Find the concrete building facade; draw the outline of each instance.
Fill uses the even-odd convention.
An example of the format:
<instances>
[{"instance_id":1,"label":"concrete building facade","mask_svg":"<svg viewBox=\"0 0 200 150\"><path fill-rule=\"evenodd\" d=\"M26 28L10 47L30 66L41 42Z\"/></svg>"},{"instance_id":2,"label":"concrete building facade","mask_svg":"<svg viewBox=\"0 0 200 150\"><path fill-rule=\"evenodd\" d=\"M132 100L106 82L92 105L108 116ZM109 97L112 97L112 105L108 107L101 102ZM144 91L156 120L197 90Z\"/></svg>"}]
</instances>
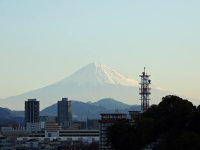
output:
<instances>
[{"instance_id":1,"label":"concrete building facade","mask_svg":"<svg viewBox=\"0 0 200 150\"><path fill-rule=\"evenodd\" d=\"M58 121L59 125L63 126L67 126L68 127L72 125L72 102L67 100L69 99L67 98L62 98L62 101L58 101L57 105L57 109Z\"/></svg>"},{"instance_id":2,"label":"concrete building facade","mask_svg":"<svg viewBox=\"0 0 200 150\"><path fill-rule=\"evenodd\" d=\"M28 99L28 101L25 101L25 124L27 131L32 132L36 132L40 131L40 105L39 101L38 101L35 99Z\"/></svg>"}]
</instances>

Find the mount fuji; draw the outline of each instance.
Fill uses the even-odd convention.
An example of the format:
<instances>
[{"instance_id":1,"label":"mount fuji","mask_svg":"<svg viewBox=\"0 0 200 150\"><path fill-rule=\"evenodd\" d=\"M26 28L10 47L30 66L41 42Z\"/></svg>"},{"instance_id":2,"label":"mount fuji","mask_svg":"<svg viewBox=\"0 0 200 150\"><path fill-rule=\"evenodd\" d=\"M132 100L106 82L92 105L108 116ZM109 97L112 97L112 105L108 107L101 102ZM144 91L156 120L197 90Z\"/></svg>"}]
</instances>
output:
<instances>
[{"instance_id":1,"label":"mount fuji","mask_svg":"<svg viewBox=\"0 0 200 150\"><path fill-rule=\"evenodd\" d=\"M140 104L139 100L140 96L138 95L139 91L139 83L135 80L124 75L118 72L113 69L102 64L92 63L82 68L68 77L58 82L42 88L19 95L0 100L1 107L7 107L11 109L20 110L24 110L24 102L28 99L36 98L40 103L41 110L42 109L53 104L54 104L63 97L67 97L74 100L79 100L83 102L91 101L94 102L100 99L104 98L108 98L108 97L116 99L124 103L130 104L132 105L136 104ZM156 104L160 102L162 97L170 93L160 89L152 88L152 92L150 104Z\"/></svg>"}]
</instances>

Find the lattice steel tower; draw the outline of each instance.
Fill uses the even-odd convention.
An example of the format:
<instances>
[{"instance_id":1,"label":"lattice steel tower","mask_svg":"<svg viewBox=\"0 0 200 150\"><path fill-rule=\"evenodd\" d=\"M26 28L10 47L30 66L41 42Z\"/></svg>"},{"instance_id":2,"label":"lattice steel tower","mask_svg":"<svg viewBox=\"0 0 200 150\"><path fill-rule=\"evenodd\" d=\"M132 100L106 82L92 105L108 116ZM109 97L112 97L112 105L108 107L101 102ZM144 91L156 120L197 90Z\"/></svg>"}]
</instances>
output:
<instances>
[{"instance_id":1,"label":"lattice steel tower","mask_svg":"<svg viewBox=\"0 0 200 150\"><path fill-rule=\"evenodd\" d=\"M141 87L139 89L139 93L141 96L140 101L141 99L141 110L142 112L146 111L149 107L149 102L150 98L149 97L151 93L151 88L149 88L150 83L151 85L151 80L149 80L150 75L147 75L145 71L145 66L144 68L144 73L143 71L141 76L140 74L141 80L141 84L140 82Z\"/></svg>"}]
</instances>

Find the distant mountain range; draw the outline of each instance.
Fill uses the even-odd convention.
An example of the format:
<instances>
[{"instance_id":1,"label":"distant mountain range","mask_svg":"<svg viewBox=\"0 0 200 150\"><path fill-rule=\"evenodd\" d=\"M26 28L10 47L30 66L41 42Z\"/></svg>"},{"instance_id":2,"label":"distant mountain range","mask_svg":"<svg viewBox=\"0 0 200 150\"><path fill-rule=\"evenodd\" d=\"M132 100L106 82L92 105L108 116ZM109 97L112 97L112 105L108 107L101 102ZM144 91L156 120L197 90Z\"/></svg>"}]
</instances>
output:
<instances>
[{"instance_id":1,"label":"distant mountain range","mask_svg":"<svg viewBox=\"0 0 200 150\"><path fill-rule=\"evenodd\" d=\"M118 100L121 102L126 103L132 105L136 105L134 104L140 105L139 96L139 83L135 80L124 75L102 64L92 63L82 68L68 77L56 83L37 90L31 91L17 96L9 97L5 99L0 100L0 106L9 108L13 110L24 110L24 102L28 99L35 98L40 101L40 105L41 109L45 108L56 103L56 102L64 97L68 97L70 99L77 99L83 102L87 102L90 101L95 102L95 101L106 97L110 97ZM159 103L162 97L171 93L160 89L152 88L151 93L152 91L151 100L151 104L155 104ZM95 106L101 106L101 103L96 103Z\"/></svg>"},{"instance_id":2,"label":"distant mountain range","mask_svg":"<svg viewBox=\"0 0 200 150\"><path fill-rule=\"evenodd\" d=\"M120 109L120 110L129 108L132 106L118 101L111 98L105 98L103 99L102 99L96 102L90 104L92 104L97 106L101 106L109 110Z\"/></svg>"},{"instance_id":3,"label":"distant mountain range","mask_svg":"<svg viewBox=\"0 0 200 150\"><path fill-rule=\"evenodd\" d=\"M100 119L100 114L103 113L114 113L117 111L121 113L128 113L128 111L135 110L140 110L140 106L139 105L135 105L131 106L132 105L125 104L116 100L109 98L104 98L106 99L102 99L96 102L86 102L86 103L79 101L72 100L72 108L73 120L81 121L85 121L87 119ZM24 116L24 111L12 111L6 108L0 108L0 124L3 123L14 121L21 122L23 122ZM50 106L42 110L41 109L40 115L43 116L57 116L57 104L54 104Z\"/></svg>"},{"instance_id":4,"label":"distant mountain range","mask_svg":"<svg viewBox=\"0 0 200 150\"><path fill-rule=\"evenodd\" d=\"M22 114L21 112L12 111L6 108L4 108L0 107L0 124L5 124L9 122L17 122L21 124L22 126L24 122L24 117L23 119Z\"/></svg>"},{"instance_id":5,"label":"distant mountain range","mask_svg":"<svg viewBox=\"0 0 200 150\"><path fill-rule=\"evenodd\" d=\"M114 113L117 111L121 113L128 113L128 111L135 110L140 110L140 106L139 105L135 105L131 106L132 105L125 104L116 100L109 98L105 98L93 103L91 102L83 103L85 102L76 101L72 100L72 111L73 119L76 120L86 120L87 118L90 119L100 119L100 114L103 113ZM41 111L40 115L45 115L56 116L57 114L57 104L54 104L50 106Z\"/></svg>"}]
</instances>

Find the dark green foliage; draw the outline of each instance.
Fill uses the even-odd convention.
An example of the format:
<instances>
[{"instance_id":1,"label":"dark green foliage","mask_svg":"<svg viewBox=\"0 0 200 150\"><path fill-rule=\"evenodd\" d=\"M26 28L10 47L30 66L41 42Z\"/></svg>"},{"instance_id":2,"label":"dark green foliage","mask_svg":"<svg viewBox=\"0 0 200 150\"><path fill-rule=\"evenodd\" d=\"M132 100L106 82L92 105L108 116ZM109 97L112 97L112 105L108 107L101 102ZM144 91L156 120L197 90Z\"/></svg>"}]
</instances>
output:
<instances>
[{"instance_id":1,"label":"dark green foliage","mask_svg":"<svg viewBox=\"0 0 200 150\"><path fill-rule=\"evenodd\" d=\"M173 148L174 149L189 150L189 149L192 150L199 150L200 148L200 135L198 133L192 132L183 132L183 133L179 135L176 139L174 143L175 144Z\"/></svg>"},{"instance_id":2,"label":"dark green foliage","mask_svg":"<svg viewBox=\"0 0 200 150\"><path fill-rule=\"evenodd\" d=\"M129 145L129 149L141 149L145 147L150 144L154 143L153 146L155 150L180 150L178 149L185 150L200 150L200 105L196 108L192 103L177 96L170 95L163 98L161 102L157 105L153 105L144 113L140 119L135 121L135 125L131 126L127 123L119 123L112 126L108 129L109 133L109 139L115 149L116 148L118 150L127 149L123 147L125 144ZM123 142L120 143L121 138ZM126 131L128 133L122 133Z\"/></svg>"},{"instance_id":3,"label":"dark green foliage","mask_svg":"<svg viewBox=\"0 0 200 150\"><path fill-rule=\"evenodd\" d=\"M151 118L141 118L141 119L137 121L135 127L137 140L137 144L141 146L138 147L143 147L145 145L149 143L153 140L155 139L154 128L155 124L155 120Z\"/></svg>"},{"instance_id":4,"label":"dark green foliage","mask_svg":"<svg viewBox=\"0 0 200 150\"><path fill-rule=\"evenodd\" d=\"M135 138L134 133L135 135L134 130L130 124L129 124L128 120L121 120L119 121L115 124L112 126L108 127L108 143L111 143L113 148L114 147L117 150L125 149L128 150L133 148L131 147L135 147L134 146L135 141L134 136Z\"/></svg>"}]
</instances>

